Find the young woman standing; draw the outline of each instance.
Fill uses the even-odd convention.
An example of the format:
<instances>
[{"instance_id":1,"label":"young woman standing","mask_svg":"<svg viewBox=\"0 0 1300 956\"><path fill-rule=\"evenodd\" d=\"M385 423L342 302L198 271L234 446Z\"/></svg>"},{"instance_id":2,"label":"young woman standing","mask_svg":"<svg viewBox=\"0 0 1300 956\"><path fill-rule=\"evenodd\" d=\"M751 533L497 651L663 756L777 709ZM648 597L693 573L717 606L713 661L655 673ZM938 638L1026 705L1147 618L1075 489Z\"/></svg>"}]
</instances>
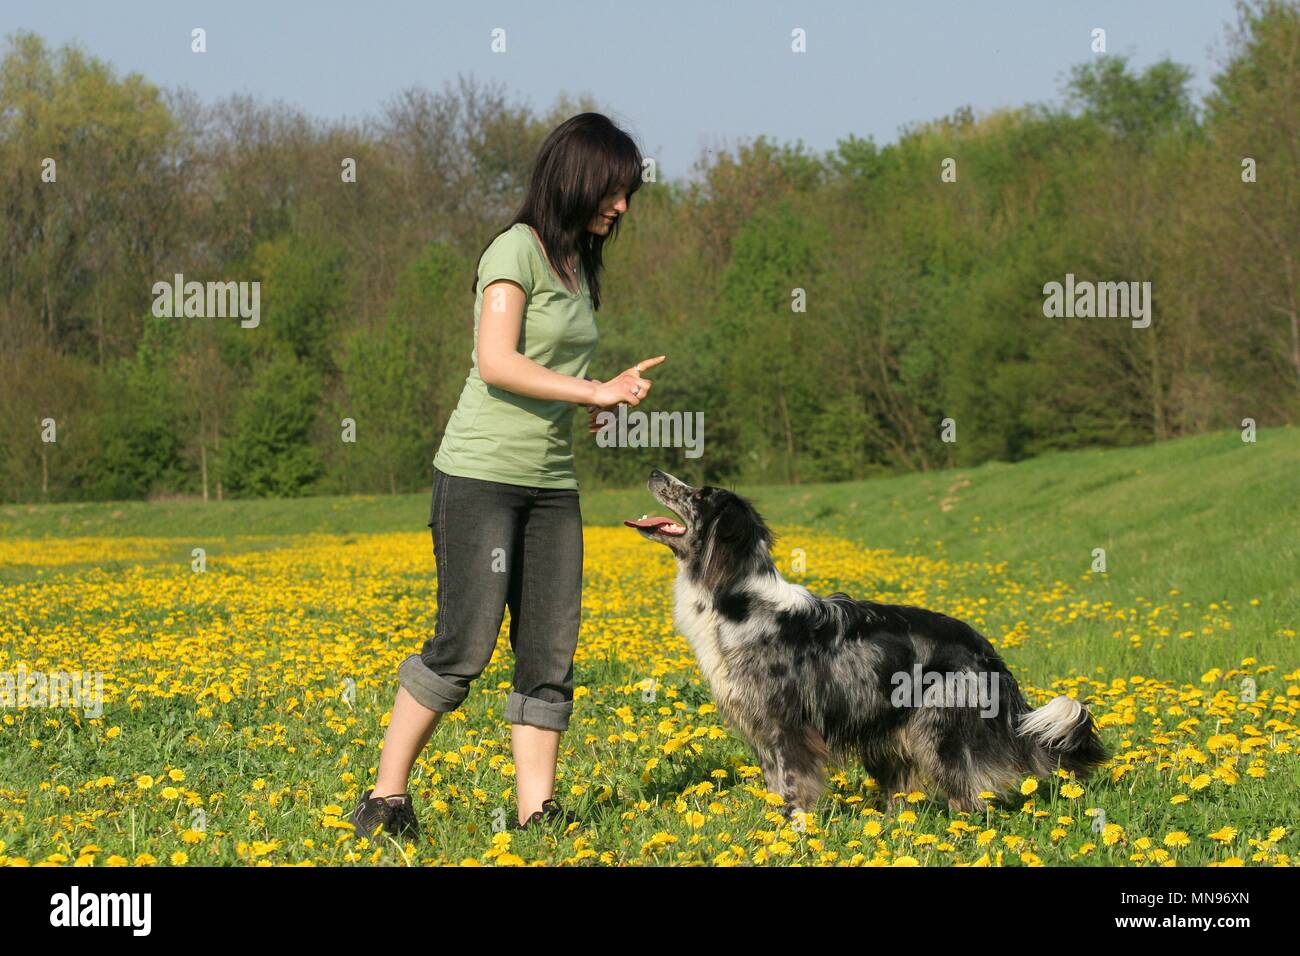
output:
<instances>
[{"instance_id":1,"label":"young woman standing","mask_svg":"<svg viewBox=\"0 0 1300 956\"><path fill-rule=\"evenodd\" d=\"M537 157L525 201L510 226L491 242L480 259L475 284L475 342L471 370L436 455L430 519L438 582L436 633L400 665L398 689L373 788L364 793L351 818L357 834L370 837L381 824L387 833L414 837L419 831L407 783L412 767L443 713L456 709L492 656L506 606L510 609L509 639L517 662L505 712L512 728L519 826L569 817L552 798L560 734L567 728L572 710L573 659L580 624L583 540L572 447L572 416L577 404L593 410L640 404L652 386L641 374L665 357L651 358L602 383L586 374L598 338L593 314L599 307L603 248L641 181L641 154L632 139L603 115L585 112L566 121L549 134Z\"/></svg>"}]
</instances>

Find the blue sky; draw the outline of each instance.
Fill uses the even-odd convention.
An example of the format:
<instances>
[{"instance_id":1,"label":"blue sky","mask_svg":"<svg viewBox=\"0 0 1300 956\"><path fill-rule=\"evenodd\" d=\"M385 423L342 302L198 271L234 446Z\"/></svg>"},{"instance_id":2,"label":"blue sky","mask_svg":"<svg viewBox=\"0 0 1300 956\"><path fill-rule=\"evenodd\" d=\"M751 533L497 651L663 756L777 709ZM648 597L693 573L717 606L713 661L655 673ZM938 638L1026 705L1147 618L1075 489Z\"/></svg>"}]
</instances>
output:
<instances>
[{"instance_id":1,"label":"blue sky","mask_svg":"<svg viewBox=\"0 0 1300 956\"><path fill-rule=\"evenodd\" d=\"M1225 28L1234 18L1232 0L942 0L743 2L661 0L655 3L395 0L286 2L238 0L2 0L0 34L30 28L57 45L72 41L124 71L136 71L165 87L186 86L208 101L236 92L286 101L320 117L362 117L411 84L440 89L460 73L503 85L508 96L543 113L561 93L590 94L659 160L661 177L683 176L703 150L731 146L760 134L824 151L851 133L889 143L904 123L941 117L968 103L979 111L1057 98L1069 66L1091 58L1091 30L1106 29L1108 52L1128 55L1141 66L1167 56L1193 69L1196 92L1205 92L1223 54ZM190 29L207 29L208 53L190 53ZM808 53L790 53L791 29L806 30ZM506 30L507 53L491 52L491 32Z\"/></svg>"}]
</instances>

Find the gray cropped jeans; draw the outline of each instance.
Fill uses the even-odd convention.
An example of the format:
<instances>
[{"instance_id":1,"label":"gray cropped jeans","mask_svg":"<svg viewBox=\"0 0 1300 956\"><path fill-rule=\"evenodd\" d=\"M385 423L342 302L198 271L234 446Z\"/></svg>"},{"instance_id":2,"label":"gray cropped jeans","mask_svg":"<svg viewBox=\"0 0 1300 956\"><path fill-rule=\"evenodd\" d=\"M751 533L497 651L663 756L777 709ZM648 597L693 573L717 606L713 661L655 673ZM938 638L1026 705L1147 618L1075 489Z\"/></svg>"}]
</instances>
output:
<instances>
[{"instance_id":1,"label":"gray cropped jeans","mask_svg":"<svg viewBox=\"0 0 1300 956\"><path fill-rule=\"evenodd\" d=\"M437 575L436 628L419 653L407 657L399 666L399 682L422 706L441 713L457 709L492 657L507 605L510 610L509 640L515 656L513 688L504 713L509 722L559 731L567 729L573 706L573 660L580 626L583 549L581 517L577 490L528 487L445 474L435 468L430 518Z\"/></svg>"}]
</instances>

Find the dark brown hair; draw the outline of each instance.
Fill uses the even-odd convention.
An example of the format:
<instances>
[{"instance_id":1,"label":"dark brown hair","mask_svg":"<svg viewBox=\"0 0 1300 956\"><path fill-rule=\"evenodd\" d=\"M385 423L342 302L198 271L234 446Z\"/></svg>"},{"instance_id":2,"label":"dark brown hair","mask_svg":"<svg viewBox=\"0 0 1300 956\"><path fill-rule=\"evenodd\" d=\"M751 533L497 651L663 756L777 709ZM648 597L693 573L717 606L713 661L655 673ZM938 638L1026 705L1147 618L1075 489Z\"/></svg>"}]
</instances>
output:
<instances>
[{"instance_id":1,"label":"dark brown hair","mask_svg":"<svg viewBox=\"0 0 1300 956\"><path fill-rule=\"evenodd\" d=\"M628 201L641 185L642 155L633 139L603 114L587 112L571 117L550 132L537 155L523 202L512 221L501 233L521 222L536 229L554 270L568 284L568 275L559 265L577 256L591 292L593 309L600 309L600 274L603 268L603 244L616 236L620 222L616 221L606 236L589 233L588 226L598 213L601 201L622 186ZM471 289L477 292L477 274Z\"/></svg>"}]
</instances>

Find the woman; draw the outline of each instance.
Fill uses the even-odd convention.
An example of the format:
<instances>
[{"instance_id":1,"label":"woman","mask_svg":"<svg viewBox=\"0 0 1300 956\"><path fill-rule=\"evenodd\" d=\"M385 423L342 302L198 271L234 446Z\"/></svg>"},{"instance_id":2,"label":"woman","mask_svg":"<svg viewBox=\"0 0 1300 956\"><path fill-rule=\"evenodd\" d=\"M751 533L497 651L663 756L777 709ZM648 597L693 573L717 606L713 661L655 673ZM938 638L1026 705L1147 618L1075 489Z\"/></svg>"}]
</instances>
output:
<instances>
[{"instance_id":1,"label":"woman","mask_svg":"<svg viewBox=\"0 0 1300 956\"><path fill-rule=\"evenodd\" d=\"M430 520L437 568L438 608L434 635L399 667L399 686L373 789L365 792L351 816L357 834L370 837L381 824L387 833L413 837L419 833L406 781L442 714L457 708L491 658L506 606L510 607L510 640L516 659L513 690L506 702L516 773L518 827L571 818L552 797L560 734L567 728L572 710L573 659L580 623L583 541L572 448L572 415L578 403L594 411L643 401L652 385L641 373L663 360L663 355L643 362L608 381L593 380L586 372L598 338L593 313L599 306L603 248L640 184L641 154L632 139L603 115L585 112L566 121L549 135L538 154L526 198L512 224L489 244L480 259L475 282L475 344L471 370L436 455Z\"/></svg>"}]
</instances>

